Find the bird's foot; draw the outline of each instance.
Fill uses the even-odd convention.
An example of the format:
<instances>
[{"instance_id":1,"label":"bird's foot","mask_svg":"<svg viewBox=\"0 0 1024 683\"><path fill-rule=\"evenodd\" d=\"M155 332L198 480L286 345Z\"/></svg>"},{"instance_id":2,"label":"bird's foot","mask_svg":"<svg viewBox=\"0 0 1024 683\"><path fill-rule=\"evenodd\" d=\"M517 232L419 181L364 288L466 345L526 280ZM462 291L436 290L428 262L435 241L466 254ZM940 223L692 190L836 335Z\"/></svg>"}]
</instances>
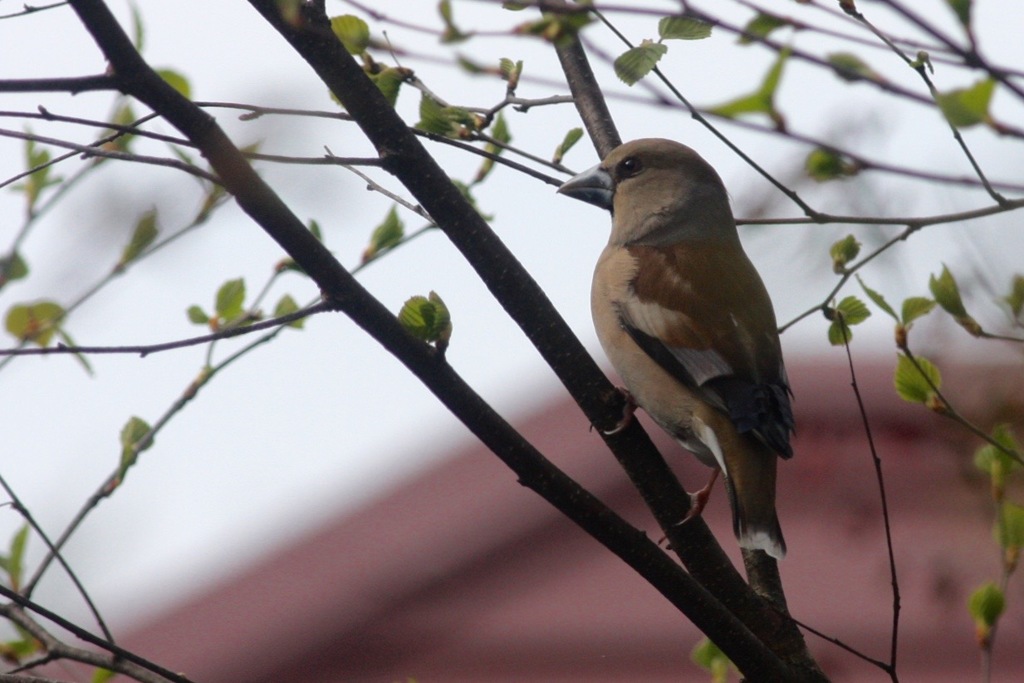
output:
<instances>
[{"instance_id":1,"label":"bird's foot","mask_svg":"<svg viewBox=\"0 0 1024 683\"><path fill-rule=\"evenodd\" d=\"M624 404L621 419L609 430L601 430L604 435L609 436L617 434L624 430L633 420L637 405L631 393L623 387L617 387L617 389L624 397Z\"/></svg>"},{"instance_id":2,"label":"bird's foot","mask_svg":"<svg viewBox=\"0 0 1024 683\"><path fill-rule=\"evenodd\" d=\"M714 469L708 482L704 487L697 491L689 494L691 501L691 507L681 521L676 524L681 525L701 515L709 499L714 484L720 471L716 468Z\"/></svg>"}]
</instances>

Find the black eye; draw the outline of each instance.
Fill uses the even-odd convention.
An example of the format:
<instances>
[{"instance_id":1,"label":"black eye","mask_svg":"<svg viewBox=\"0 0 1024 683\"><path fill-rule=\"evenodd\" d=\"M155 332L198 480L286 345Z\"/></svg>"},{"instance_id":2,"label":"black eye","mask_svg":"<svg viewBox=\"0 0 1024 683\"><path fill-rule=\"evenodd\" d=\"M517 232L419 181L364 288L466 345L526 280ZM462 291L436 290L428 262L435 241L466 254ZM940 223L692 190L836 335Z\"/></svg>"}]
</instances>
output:
<instances>
[{"instance_id":1,"label":"black eye","mask_svg":"<svg viewBox=\"0 0 1024 683\"><path fill-rule=\"evenodd\" d=\"M626 178L634 176L642 170L642 165L639 159L635 157L627 157L618 164L617 170L620 178Z\"/></svg>"}]
</instances>

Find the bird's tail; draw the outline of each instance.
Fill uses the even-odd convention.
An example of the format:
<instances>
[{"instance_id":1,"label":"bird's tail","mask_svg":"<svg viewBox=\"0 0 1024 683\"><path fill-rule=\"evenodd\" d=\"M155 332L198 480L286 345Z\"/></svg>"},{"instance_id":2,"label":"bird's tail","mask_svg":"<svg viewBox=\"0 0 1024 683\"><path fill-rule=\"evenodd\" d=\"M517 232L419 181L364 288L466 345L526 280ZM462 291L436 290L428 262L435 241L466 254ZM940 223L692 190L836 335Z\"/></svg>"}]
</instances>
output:
<instances>
[{"instance_id":1,"label":"bird's tail","mask_svg":"<svg viewBox=\"0 0 1024 683\"><path fill-rule=\"evenodd\" d=\"M786 546L776 511L775 501L777 458L774 452L749 437L737 435L737 439L742 445L743 457L738 459L726 457L727 470L725 479L733 515L733 526L735 535L741 548L762 550L779 561L785 556Z\"/></svg>"},{"instance_id":2,"label":"bird's tail","mask_svg":"<svg viewBox=\"0 0 1024 683\"><path fill-rule=\"evenodd\" d=\"M777 560L783 558L787 551L775 509L777 456L773 450L751 435L738 433L727 417L709 406L703 415L694 414L691 425L696 437L714 457L714 461L723 471L732 511L734 532L742 548L762 550Z\"/></svg>"}]
</instances>

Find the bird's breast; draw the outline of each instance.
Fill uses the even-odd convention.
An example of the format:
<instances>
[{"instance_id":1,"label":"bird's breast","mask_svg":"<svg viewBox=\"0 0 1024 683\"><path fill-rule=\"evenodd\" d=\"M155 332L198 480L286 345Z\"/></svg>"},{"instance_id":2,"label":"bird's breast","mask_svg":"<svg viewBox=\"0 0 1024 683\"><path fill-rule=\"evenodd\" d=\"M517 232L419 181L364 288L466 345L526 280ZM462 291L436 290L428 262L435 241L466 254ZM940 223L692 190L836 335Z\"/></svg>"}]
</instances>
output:
<instances>
[{"instance_id":1,"label":"bird's breast","mask_svg":"<svg viewBox=\"0 0 1024 683\"><path fill-rule=\"evenodd\" d=\"M623 327L621 312L635 294L631 285L636 276L637 259L624 248L609 245L602 254L595 270L592 288L591 305L595 329L602 347L625 387L632 395L638 406L650 415L661 427L681 440L689 439L691 419L695 411L704 409L703 402L638 346Z\"/></svg>"}]
</instances>

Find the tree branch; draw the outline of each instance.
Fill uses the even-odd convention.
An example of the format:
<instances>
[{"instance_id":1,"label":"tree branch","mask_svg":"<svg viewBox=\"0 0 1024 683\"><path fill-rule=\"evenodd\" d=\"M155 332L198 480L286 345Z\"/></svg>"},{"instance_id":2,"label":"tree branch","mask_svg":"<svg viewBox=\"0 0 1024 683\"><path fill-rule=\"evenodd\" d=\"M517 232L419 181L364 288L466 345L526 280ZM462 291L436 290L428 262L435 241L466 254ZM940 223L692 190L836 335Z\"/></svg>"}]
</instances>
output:
<instances>
[{"instance_id":1,"label":"tree branch","mask_svg":"<svg viewBox=\"0 0 1024 683\"><path fill-rule=\"evenodd\" d=\"M761 680L792 679L792 672L738 621L651 542L551 464L467 386L433 349L408 335L393 316L346 271L254 171L213 120L158 77L140 57L101 0L72 0L71 4L112 65L121 89L146 103L198 145L237 202L321 286L325 298L386 347L526 483L626 561L724 648L729 656L754 678ZM417 171L422 173L424 161L434 163L404 125L394 126L395 114L333 35L321 12L313 25L298 27L283 23L274 0L251 0L255 8L309 59L307 51L329 61L336 72L328 82L377 147L388 169L396 173L436 220L468 248L468 240L480 240L506 257L503 261L490 252L482 253L489 269L508 264L506 253L489 230L480 231L473 222L483 223L439 169L433 178L408 178L407 164L418 160ZM502 291L504 302L521 297L534 302L538 287L523 292L523 274L509 279L498 269L487 273L488 284ZM444 204L468 208L473 221L451 224L457 217ZM597 397L588 399L595 413L611 418ZM517 320L537 310L515 305ZM558 364L564 369L567 361L563 353ZM389 115L380 117L381 102ZM607 383L594 366L594 376ZM347 82L338 76L347 72Z\"/></svg>"},{"instance_id":2,"label":"tree branch","mask_svg":"<svg viewBox=\"0 0 1024 683\"><path fill-rule=\"evenodd\" d=\"M73 94L90 91L109 91L117 89L116 81L111 76L104 74L90 76L51 78L19 79L0 79L0 92L66 92Z\"/></svg>"}]
</instances>

